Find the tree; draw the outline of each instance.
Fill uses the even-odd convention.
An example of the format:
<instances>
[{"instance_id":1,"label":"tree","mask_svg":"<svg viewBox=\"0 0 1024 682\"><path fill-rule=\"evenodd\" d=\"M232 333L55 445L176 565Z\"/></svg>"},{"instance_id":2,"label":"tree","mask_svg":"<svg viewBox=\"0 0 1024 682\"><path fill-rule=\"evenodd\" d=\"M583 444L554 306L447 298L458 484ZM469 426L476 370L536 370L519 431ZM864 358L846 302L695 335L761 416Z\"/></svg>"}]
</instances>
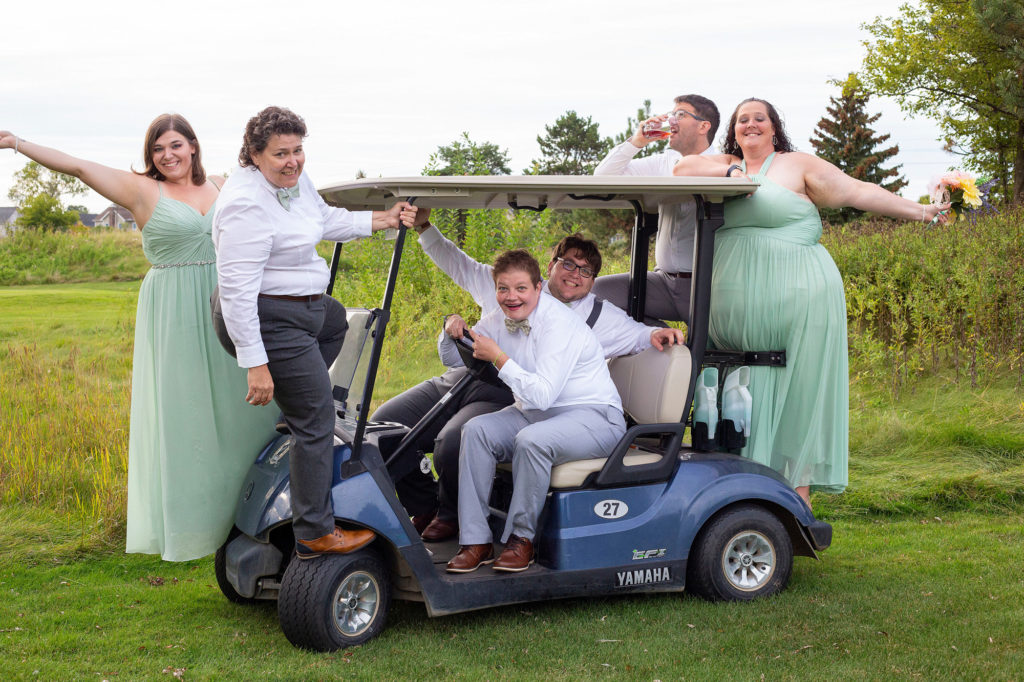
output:
<instances>
[{"instance_id":1,"label":"tree","mask_svg":"<svg viewBox=\"0 0 1024 682\"><path fill-rule=\"evenodd\" d=\"M620 144L630 138L638 127L646 120L652 117L651 106L651 100L647 99L643 103L642 107L637 109L636 118L627 119L627 129L614 137L614 145ZM649 143L640 150L636 156L637 158L644 157L659 153L665 150L667 143L664 139L660 141Z\"/></svg>"},{"instance_id":2,"label":"tree","mask_svg":"<svg viewBox=\"0 0 1024 682\"><path fill-rule=\"evenodd\" d=\"M487 142L478 144L470 139L467 132L463 132L460 138L445 146L441 146L430 156L425 171L425 175L499 175L510 174L508 150L500 150L497 145Z\"/></svg>"},{"instance_id":3,"label":"tree","mask_svg":"<svg viewBox=\"0 0 1024 682\"><path fill-rule=\"evenodd\" d=\"M7 196L21 206L32 197L43 194L56 198L63 208L64 196L82 196L88 193L88 187L77 178L48 169L34 161L30 161L19 171L14 174L14 183Z\"/></svg>"},{"instance_id":4,"label":"tree","mask_svg":"<svg viewBox=\"0 0 1024 682\"><path fill-rule=\"evenodd\" d=\"M569 175L590 175L609 149L612 140L600 136L597 123L593 123L590 117L582 118L574 110L569 110L557 119L553 125L545 126L546 135L536 137L543 157L531 161L531 167L523 170L524 174Z\"/></svg>"},{"instance_id":5,"label":"tree","mask_svg":"<svg viewBox=\"0 0 1024 682\"><path fill-rule=\"evenodd\" d=\"M863 42L868 51L862 65L861 78L876 94L893 97L904 111L936 119L944 131L947 150L965 156L964 166L1001 180L1000 193L1016 202L1024 201L1024 5L1018 0L922 0L919 7L903 4L898 17L878 18L864 27L875 39Z\"/></svg>"},{"instance_id":6,"label":"tree","mask_svg":"<svg viewBox=\"0 0 1024 682\"><path fill-rule=\"evenodd\" d=\"M64 231L79 221L79 211L64 209L57 198L49 194L43 193L30 197L19 206L19 215L15 222L18 227L40 229L51 229L57 231Z\"/></svg>"},{"instance_id":7,"label":"tree","mask_svg":"<svg viewBox=\"0 0 1024 682\"><path fill-rule=\"evenodd\" d=\"M460 138L445 146L441 146L429 158L423 174L432 176L445 175L499 175L510 174L508 150L500 150L497 145L487 142L479 144L471 140L467 132L463 132ZM465 245L470 214L466 209L441 209L431 213L431 219L439 228L450 233L454 241L461 247ZM486 222L495 220L495 216L488 216L488 211L476 212L474 220Z\"/></svg>"},{"instance_id":8,"label":"tree","mask_svg":"<svg viewBox=\"0 0 1024 682\"><path fill-rule=\"evenodd\" d=\"M826 116L819 121L810 141L818 156L834 164L847 174L859 180L880 185L895 194L909 183L899 174L900 165L886 169L881 165L900 151L897 144L882 150L876 148L890 139L888 134L878 135L870 126L880 118L881 114L869 115L865 109L869 96L856 74L851 73L845 81L832 80L832 84L842 87L840 98L831 97ZM834 224L847 223L864 212L848 207L840 209L821 209L822 217Z\"/></svg>"}]
</instances>

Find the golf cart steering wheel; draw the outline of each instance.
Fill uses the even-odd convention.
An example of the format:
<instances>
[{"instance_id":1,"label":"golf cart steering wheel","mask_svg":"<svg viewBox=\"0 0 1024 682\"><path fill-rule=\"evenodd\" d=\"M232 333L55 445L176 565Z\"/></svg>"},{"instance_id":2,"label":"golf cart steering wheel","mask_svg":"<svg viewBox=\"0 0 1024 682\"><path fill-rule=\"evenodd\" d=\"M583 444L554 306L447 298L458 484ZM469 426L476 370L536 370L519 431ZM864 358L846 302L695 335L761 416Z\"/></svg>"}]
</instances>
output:
<instances>
[{"instance_id":1,"label":"golf cart steering wheel","mask_svg":"<svg viewBox=\"0 0 1024 682\"><path fill-rule=\"evenodd\" d=\"M463 336L454 340L456 347L463 362L471 375L480 380L497 387L507 389L507 385L498 377L498 370L493 364L474 357L472 339L467 330Z\"/></svg>"}]
</instances>

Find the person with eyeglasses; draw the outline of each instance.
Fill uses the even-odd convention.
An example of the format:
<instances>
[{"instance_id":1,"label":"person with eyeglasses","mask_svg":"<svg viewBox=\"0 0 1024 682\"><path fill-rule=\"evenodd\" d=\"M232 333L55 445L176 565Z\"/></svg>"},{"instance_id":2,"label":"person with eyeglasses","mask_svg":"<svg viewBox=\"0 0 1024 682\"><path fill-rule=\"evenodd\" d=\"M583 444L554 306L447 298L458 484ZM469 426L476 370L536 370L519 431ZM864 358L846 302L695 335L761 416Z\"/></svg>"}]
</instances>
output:
<instances>
[{"instance_id":1,"label":"person with eyeglasses","mask_svg":"<svg viewBox=\"0 0 1024 682\"><path fill-rule=\"evenodd\" d=\"M499 255L491 271L494 306L469 330L475 358L494 364L500 377L513 393L517 401L497 412L477 416L463 426L459 460L459 490L458 514L460 551L447 565L448 572L467 573L493 561L495 570L513 572L525 571L533 562L533 545L538 521L549 487L552 467L566 462L607 456L626 430L620 398L608 370L601 344L582 319L555 298L544 294L539 264L526 250L516 249ZM498 462L512 463L513 490L501 540L506 547L495 561L489 520L489 501ZM438 343L441 359L449 368L463 365L453 339L463 336L464 325L449 322Z\"/></svg>"},{"instance_id":2,"label":"person with eyeglasses","mask_svg":"<svg viewBox=\"0 0 1024 682\"><path fill-rule=\"evenodd\" d=\"M670 113L652 117L643 122L630 138L612 149L593 172L597 175L670 176L675 165L684 156L709 153L720 122L719 112L714 102L695 93L676 97ZM688 196L680 202L660 204L655 250L656 267L647 274L647 290L644 313L647 323L656 324L658 320L688 321L697 204ZM622 308L627 308L629 273L600 277L593 286L594 294ZM649 125L659 128L667 121L670 128L668 147L663 153L641 158L634 158L645 146L662 138L645 135L644 129Z\"/></svg>"},{"instance_id":3,"label":"person with eyeglasses","mask_svg":"<svg viewBox=\"0 0 1024 682\"><path fill-rule=\"evenodd\" d=\"M395 483L399 499L413 518L413 524L426 542L440 542L454 537L458 531L458 462L462 427L470 418L502 409L514 401L511 393L481 381L473 381L468 389L449 403L443 416L421 436L416 446L424 452L432 452L439 483L434 483L432 475L416 471ZM660 350L683 343L684 335L680 330L645 325L630 318L622 309L595 297L590 291L603 264L597 244L577 233L563 238L553 247L542 286L543 292L565 305L592 328L607 358L633 354L652 346ZM472 296L483 315L497 308L491 264L478 263L428 222L416 227L421 247L436 265ZM460 367L418 384L381 405L370 418L374 421L392 421L411 427L463 377L467 370ZM458 336L467 326L459 315L450 315L445 319L445 332Z\"/></svg>"}]
</instances>

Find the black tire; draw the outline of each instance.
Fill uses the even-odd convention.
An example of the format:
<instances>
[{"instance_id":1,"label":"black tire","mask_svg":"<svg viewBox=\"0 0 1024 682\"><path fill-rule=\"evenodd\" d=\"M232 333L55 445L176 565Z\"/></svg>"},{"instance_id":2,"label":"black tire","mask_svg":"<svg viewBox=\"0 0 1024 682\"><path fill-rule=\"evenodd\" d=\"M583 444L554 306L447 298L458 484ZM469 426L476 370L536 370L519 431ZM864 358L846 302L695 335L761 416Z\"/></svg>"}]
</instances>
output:
<instances>
[{"instance_id":1,"label":"black tire","mask_svg":"<svg viewBox=\"0 0 1024 682\"><path fill-rule=\"evenodd\" d=\"M791 540L785 528L776 515L759 506L744 505L731 508L710 519L700 531L690 553L687 569L687 590L711 601L747 601L780 593L787 586L792 570L793 554Z\"/></svg>"},{"instance_id":2,"label":"black tire","mask_svg":"<svg viewBox=\"0 0 1024 682\"><path fill-rule=\"evenodd\" d=\"M227 539L215 553L215 564L214 562L215 574L217 583L223 595L231 602L242 605L252 605L260 603L262 601L254 598L245 597L239 594L226 576L226 546L242 532L237 527L233 527Z\"/></svg>"},{"instance_id":3,"label":"black tire","mask_svg":"<svg viewBox=\"0 0 1024 682\"><path fill-rule=\"evenodd\" d=\"M313 559L294 559L284 573L278 603L278 614L281 627L288 640L296 647L320 651L330 651L364 643L379 634L384 627L389 606L391 586L387 567L375 552L366 549L346 555L324 555Z\"/></svg>"}]
</instances>

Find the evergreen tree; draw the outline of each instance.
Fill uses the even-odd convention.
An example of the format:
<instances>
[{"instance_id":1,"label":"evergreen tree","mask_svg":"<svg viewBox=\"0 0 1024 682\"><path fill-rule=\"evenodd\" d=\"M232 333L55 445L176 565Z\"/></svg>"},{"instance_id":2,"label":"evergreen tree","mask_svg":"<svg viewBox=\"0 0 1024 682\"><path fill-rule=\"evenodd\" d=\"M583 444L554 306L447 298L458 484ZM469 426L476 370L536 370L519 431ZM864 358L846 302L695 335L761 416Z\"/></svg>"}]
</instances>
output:
<instances>
[{"instance_id":1,"label":"evergreen tree","mask_svg":"<svg viewBox=\"0 0 1024 682\"><path fill-rule=\"evenodd\" d=\"M463 132L460 138L447 145L439 147L429 158L423 174L430 176L481 175L507 175L511 173L508 152L489 142L477 143L470 138L467 132ZM470 211L466 209L439 209L431 213L431 221L461 247L465 246L471 225L481 224L480 234L496 233L500 228L496 226L501 217L490 211Z\"/></svg>"},{"instance_id":2,"label":"evergreen tree","mask_svg":"<svg viewBox=\"0 0 1024 682\"><path fill-rule=\"evenodd\" d=\"M601 137L598 131L598 124L592 122L591 117L582 118L575 111L569 110L557 119L553 125L545 126L546 135L536 137L543 157L531 161L531 167L523 170L523 174L566 175L590 175L609 149L610 140Z\"/></svg>"},{"instance_id":3,"label":"evergreen tree","mask_svg":"<svg viewBox=\"0 0 1024 682\"><path fill-rule=\"evenodd\" d=\"M909 183L899 174L900 164L886 170L882 165L899 152L898 145L879 149L890 137L889 133L880 135L870 126L880 118L881 114L869 115L865 109L869 96L855 74L851 73L845 81L831 81L842 88L840 98L831 97L826 116L819 121L810 141L818 156L832 163L845 173L856 179L880 185L895 194ZM834 224L846 223L864 213L859 210L846 207L841 209L821 209L822 218Z\"/></svg>"},{"instance_id":4,"label":"evergreen tree","mask_svg":"<svg viewBox=\"0 0 1024 682\"><path fill-rule=\"evenodd\" d=\"M651 106L651 100L648 99L643 101L643 106L637 109L636 117L627 120L627 129L622 133L616 135L613 141L614 145L616 146L629 139L642 122L652 117ZM663 140L655 142L649 143L641 149L635 158L640 158L663 152L667 147L667 140Z\"/></svg>"}]
</instances>

